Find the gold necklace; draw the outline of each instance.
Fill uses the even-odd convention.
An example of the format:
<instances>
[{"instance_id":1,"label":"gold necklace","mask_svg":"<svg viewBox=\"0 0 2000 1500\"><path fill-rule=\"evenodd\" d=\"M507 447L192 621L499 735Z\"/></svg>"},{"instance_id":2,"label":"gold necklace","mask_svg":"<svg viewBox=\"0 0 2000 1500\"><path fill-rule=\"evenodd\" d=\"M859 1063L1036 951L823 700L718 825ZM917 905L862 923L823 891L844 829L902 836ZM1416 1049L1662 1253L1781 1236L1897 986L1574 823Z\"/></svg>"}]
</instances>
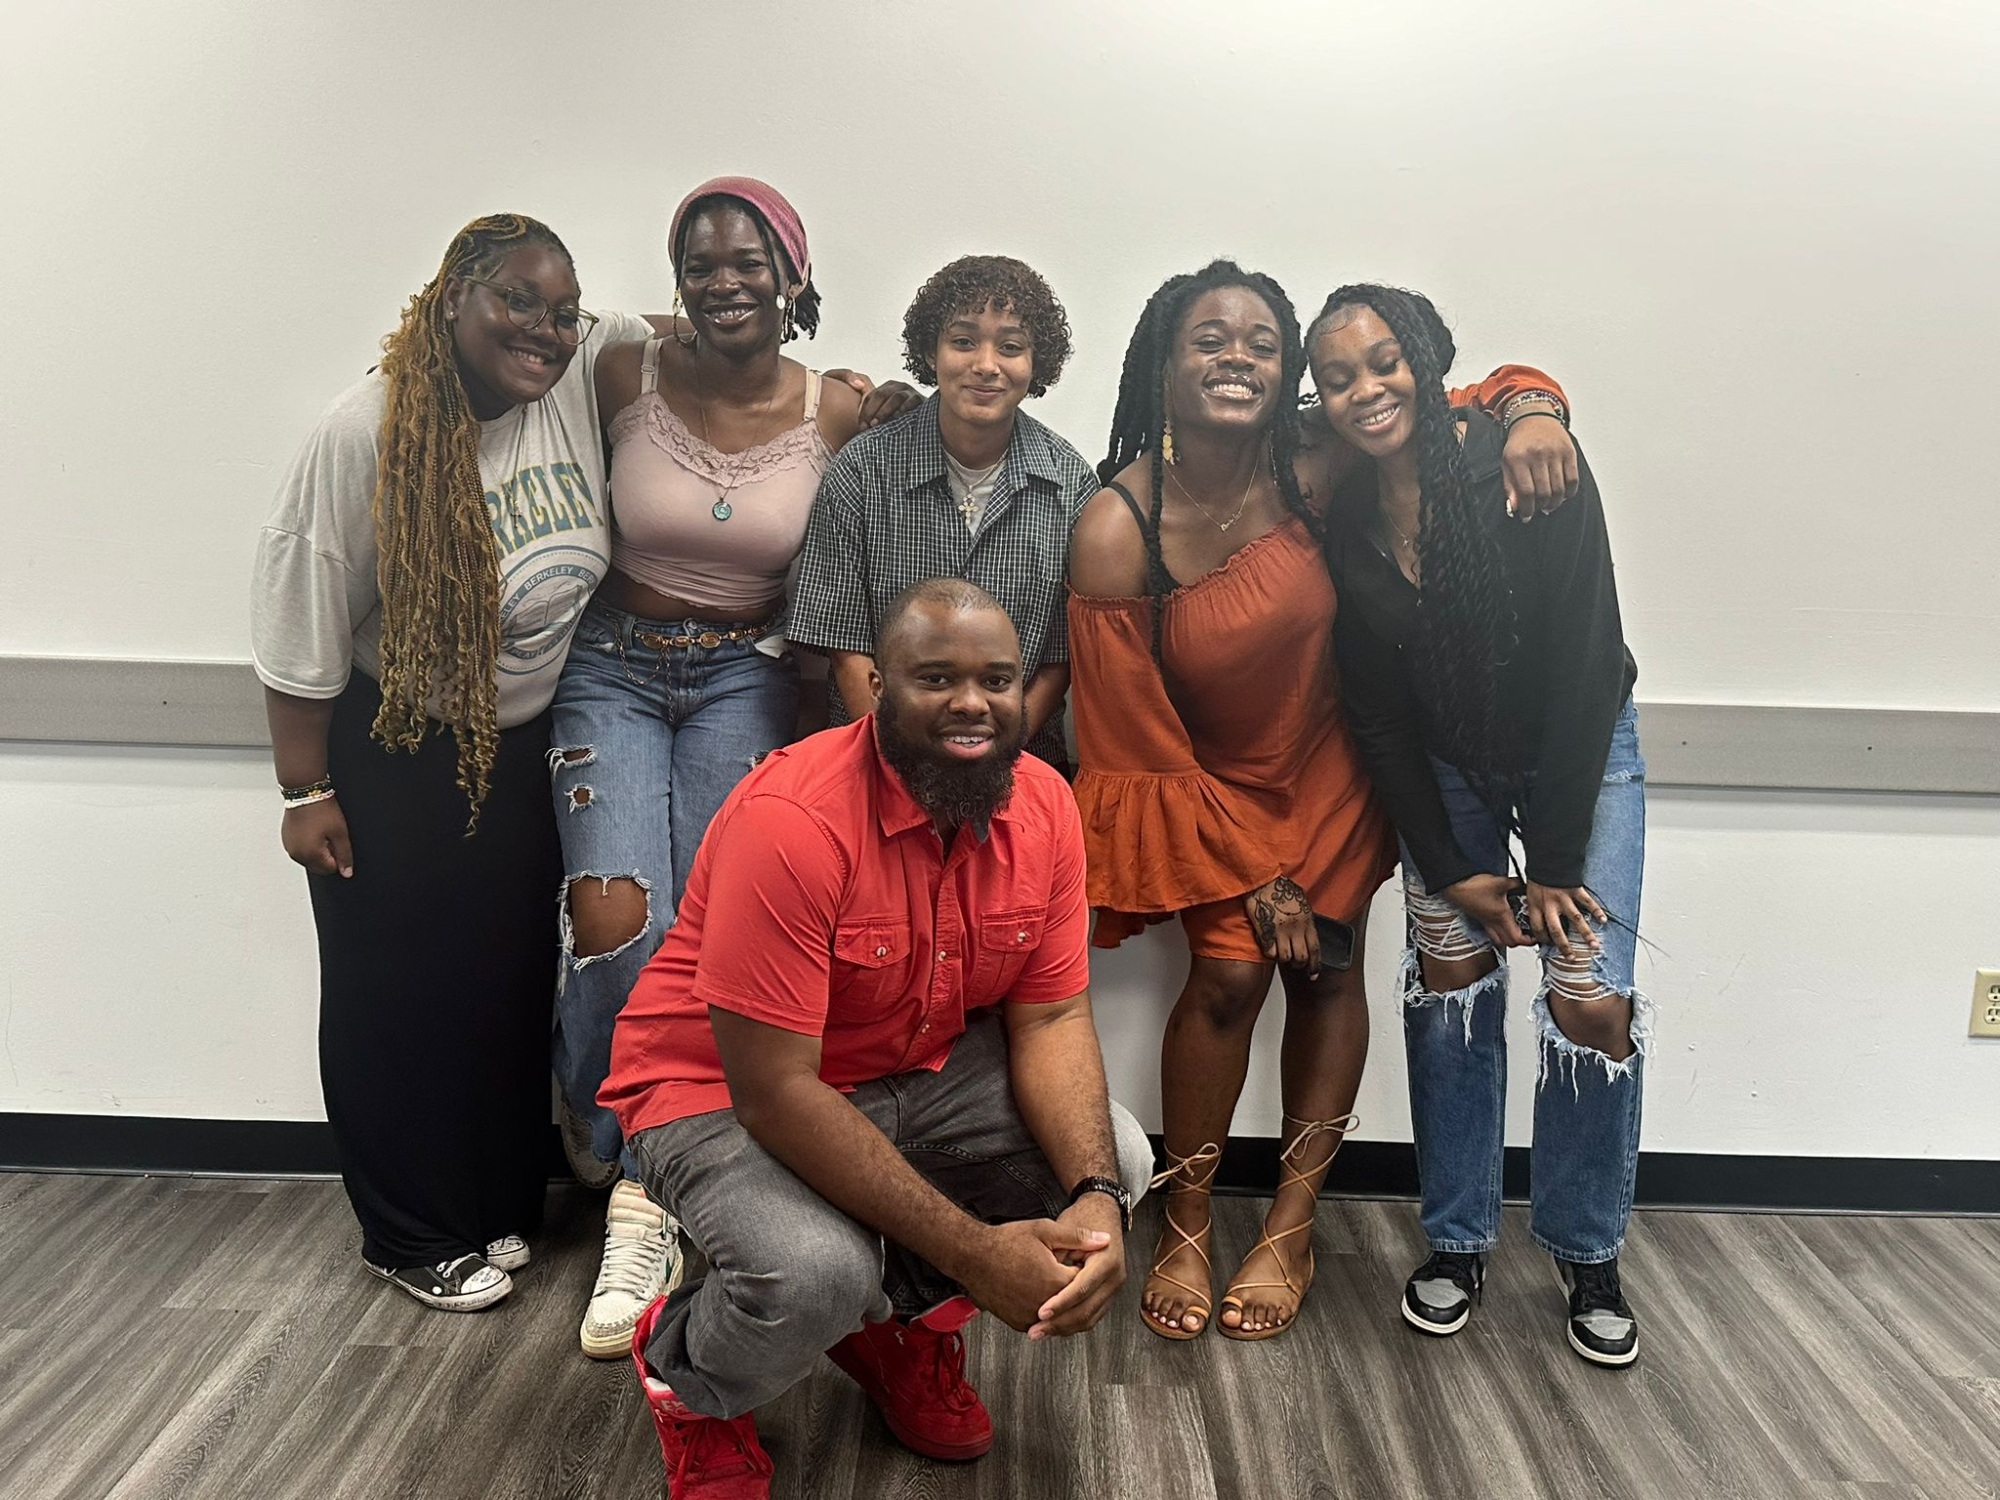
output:
<instances>
[{"instance_id":1,"label":"gold necklace","mask_svg":"<svg viewBox=\"0 0 2000 1500\"><path fill-rule=\"evenodd\" d=\"M1242 516L1260 473L1260 466L1253 466L1251 477L1235 510L1227 521L1220 520L1199 500L1195 498L1179 480L1172 466L1167 469L1168 481L1188 502L1192 504L1222 532L1226 533Z\"/></svg>"}]
</instances>

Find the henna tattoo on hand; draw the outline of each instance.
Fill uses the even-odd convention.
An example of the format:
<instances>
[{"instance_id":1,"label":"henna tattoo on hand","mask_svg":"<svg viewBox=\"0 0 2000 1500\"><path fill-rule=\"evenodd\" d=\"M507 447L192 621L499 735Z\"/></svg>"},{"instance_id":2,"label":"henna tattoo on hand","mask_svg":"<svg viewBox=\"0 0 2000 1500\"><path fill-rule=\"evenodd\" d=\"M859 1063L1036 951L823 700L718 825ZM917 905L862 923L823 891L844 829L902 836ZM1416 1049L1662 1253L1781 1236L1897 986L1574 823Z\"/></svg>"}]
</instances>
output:
<instances>
[{"instance_id":1,"label":"henna tattoo on hand","mask_svg":"<svg viewBox=\"0 0 2000 1500\"><path fill-rule=\"evenodd\" d=\"M1267 893L1253 895L1251 899L1252 919L1261 947L1267 952L1275 952L1278 919L1308 916L1310 912L1309 898L1303 888L1288 877L1280 876L1272 882Z\"/></svg>"},{"instance_id":2,"label":"henna tattoo on hand","mask_svg":"<svg viewBox=\"0 0 2000 1500\"><path fill-rule=\"evenodd\" d=\"M1271 901L1281 916L1304 916L1310 912L1310 900L1304 889L1288 877L1280 876L1273 883L1271 890Z\"/></svg>"}]
</instances>

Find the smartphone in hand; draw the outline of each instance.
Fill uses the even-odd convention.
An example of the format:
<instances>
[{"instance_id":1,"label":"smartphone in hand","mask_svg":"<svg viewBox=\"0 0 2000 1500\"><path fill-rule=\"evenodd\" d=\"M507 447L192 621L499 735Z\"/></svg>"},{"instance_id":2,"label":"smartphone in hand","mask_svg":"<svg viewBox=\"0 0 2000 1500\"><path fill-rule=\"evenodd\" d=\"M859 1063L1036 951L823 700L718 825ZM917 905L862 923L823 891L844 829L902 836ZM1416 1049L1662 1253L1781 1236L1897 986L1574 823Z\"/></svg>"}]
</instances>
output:
<instances>
[{"instance_id":1,"label":"smartphone in hand","mask_svg":"<svg viewBox=\"0 0 2000 1500\"><path fill-rule=\"evenodd\" d=\"M1352 966L1355 948L1355 933L1352 925L1314 912L1312 918L1318 941L1321 968L1345 971Z\"/></svg>"}]
</instances>

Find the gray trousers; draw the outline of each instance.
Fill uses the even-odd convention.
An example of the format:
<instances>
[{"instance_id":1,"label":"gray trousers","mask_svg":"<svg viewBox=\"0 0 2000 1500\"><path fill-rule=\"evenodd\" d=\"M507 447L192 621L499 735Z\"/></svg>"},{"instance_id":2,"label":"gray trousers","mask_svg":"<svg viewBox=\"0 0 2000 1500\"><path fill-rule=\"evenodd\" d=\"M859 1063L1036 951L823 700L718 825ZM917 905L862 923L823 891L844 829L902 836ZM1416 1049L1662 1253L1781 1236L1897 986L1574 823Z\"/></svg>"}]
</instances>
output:
<instances>
[{"instance_id":1,"label":"gray trousers","mask_svg":"<svg viewBox=\"0 0 2000 1500\"><path fill-rule=\"evenodd\" d=\"M694 1412L718 1418L739 1415L771 1400L809 1373L819 1354L868 1322L920 1314L961 1289L913 1253L888 1241L824 1200L752 1139L728 1109L645 1130L628 1142L650 1196L675 1215L711 1265L706 1278L677 1290L655 1327L645 1360ZM974 1217L992 1223L1060 1215L1069 1199L1015 1108L1007 1068L1007 1036L997 1011L970 1018L944 1069L903 1073L860 1086L847 1097L929 1182ZM1136 1200L1145 1189L1154 1160L1144 1131L1127 1110L1111 1104L1120 1178Z\"/></svg>"}]
</instances>

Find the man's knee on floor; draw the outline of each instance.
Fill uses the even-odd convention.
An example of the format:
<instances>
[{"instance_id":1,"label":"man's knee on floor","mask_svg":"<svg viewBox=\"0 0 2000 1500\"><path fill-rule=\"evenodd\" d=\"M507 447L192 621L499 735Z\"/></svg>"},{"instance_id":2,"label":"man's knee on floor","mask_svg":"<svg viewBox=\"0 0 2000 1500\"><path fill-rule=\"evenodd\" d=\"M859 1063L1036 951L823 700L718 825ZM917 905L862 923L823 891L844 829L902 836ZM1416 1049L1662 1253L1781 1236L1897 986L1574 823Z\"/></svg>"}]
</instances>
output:
<instances>
[{"instance_id":1,"label":"man's knee on floor","mask_svg":"<svg viewBox=\"0 0 2000 1500\"><path fill-rule=\"evenodd\" d=\"M637 876L602 876L587 874L570 879L565 894L564 944L570 959L579 960L611 955L640 937L650 925L652 892L649 884Z\"/></svg>"}]
</instances>

